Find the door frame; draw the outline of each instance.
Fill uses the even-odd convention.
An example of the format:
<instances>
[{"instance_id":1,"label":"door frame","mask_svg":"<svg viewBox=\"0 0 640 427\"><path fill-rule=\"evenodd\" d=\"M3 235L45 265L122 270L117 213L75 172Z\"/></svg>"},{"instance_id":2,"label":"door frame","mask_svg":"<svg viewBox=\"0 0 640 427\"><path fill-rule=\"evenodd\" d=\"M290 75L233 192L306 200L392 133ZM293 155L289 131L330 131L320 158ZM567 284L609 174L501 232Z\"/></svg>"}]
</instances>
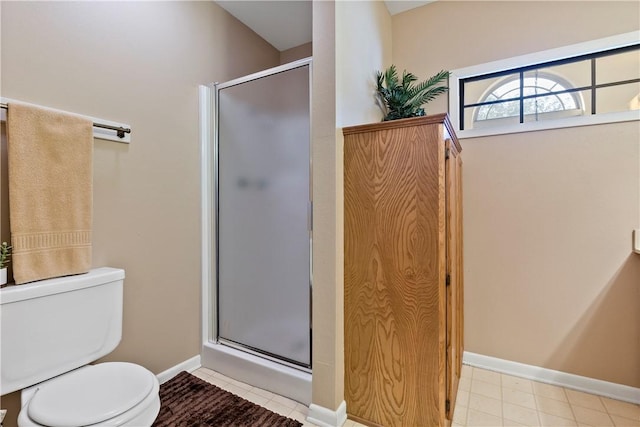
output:
<instances>
[{"instance_id":1,"label":"door frame","mask_svg":"<svg viewBox=\"0 0 640 427\"><path fill-rule=\"evenodd\" d=\"M218 284L218 165L219 160L217 123L218 117L218 90L255 80L294 69L308 66L309 76L309 95L310 109L312 104L312 58L306 58L222 83L217 82L199 86L201 178L201 249L202 317L201 332L202 344L228 344L218 338L217 288ZM311 373L312 355L312 337L311 330L312 326L313 254L312 250L313 230L313 210L311 142L311 131L312 127L310 121L309 140L309 194L310 204L308 209L309 225L309 293L310 363L307 368L295 363L290 363L261 352L255 352L249 347L242 350L273 361Z\"/></svg>"}]
</instances>

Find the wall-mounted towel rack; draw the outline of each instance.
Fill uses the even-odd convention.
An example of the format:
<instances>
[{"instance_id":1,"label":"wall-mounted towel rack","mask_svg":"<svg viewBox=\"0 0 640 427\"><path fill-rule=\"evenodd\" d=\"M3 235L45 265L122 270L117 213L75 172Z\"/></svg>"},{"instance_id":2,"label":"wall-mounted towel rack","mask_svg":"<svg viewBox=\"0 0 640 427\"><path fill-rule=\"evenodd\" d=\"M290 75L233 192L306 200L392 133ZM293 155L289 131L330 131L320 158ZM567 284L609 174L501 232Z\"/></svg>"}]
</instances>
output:
<instances>
[{"instance_id":1,"label":"wall-mounted towel rack","mask_svg":"<svg viewBox=\"0 0 640 427\"><path fill-rule=\"evenodd\" d=\"M132 131L128 125L111 122L104 120L96 119L89 117L87 117L93 121L93 127L99 129L94 129L94 137L97 138L130 144L130 134ZM0 102L0 109L8 110L8 103L12 101L2 97L2 102Z\"/></svg>"}]
</instances>

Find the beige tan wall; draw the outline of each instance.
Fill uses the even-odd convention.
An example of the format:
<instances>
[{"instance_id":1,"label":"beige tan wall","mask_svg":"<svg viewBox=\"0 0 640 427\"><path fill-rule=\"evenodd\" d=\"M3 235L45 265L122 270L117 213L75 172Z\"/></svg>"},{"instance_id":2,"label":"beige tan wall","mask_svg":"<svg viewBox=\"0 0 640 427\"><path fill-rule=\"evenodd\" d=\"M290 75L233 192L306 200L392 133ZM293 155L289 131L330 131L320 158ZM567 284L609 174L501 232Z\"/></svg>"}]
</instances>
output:
<instances>
[{"instance_id":1,"label":"beige tan wall","mask_svg":"<svg viewBox=\"0 0 640 427\"><path fill-rule=\"evenodd\" d=\"M336 66L337 124L341 127L381 121L383 114L375 102L376 80L375 71L383 70L391 64L392 47L391 42L392 30L391 17L384 3L380 1L345 1L336 3Z\"/></svg>"},{"instance_id":2,"label":"beige tan wall","mask_svg":"<svg viewBox=\"0 0 640 427\"><path fill-rule=\"evenodd\" d=\"M312 56L312 41L280 52L280 64L284 64Z\"/></svg>"},{"instance_id":3,"label":"beige tan wall","mask_svg":"<svg viewBox=\"0 0 640 427\"><path fill-rule=\"evenodd\" d=\"M465 295L465 344L468 351L637 387L640 379L640 256L631 253L631 230L640 226L640 128L637 122L624 123L496 136L462 140L464 167ZM455 69L640 29L640 2L458 2L440 1L393 17L393 62L425 78L441 69ZM446 111L447 101L443 98L428 106L428 113Z\"/></svg>"},{"instance_id":4,"label":"beige tan wall","mask_svg":"<svg viewBox=\"0 0 640 427\"><path fill-rule=\"evenodd\" d=\"M121 344L107 359L140 363L157 373L200 353L200 170L198 127L198 85L216 81L224 81L278 65L280 53L214 3L195 2L2 2L1 45L2 96L78 113L131 124L133 132L130 146L96 139L94 158L94 208L93 265L123 267L126 271L124 298L124 328Z\"/></svg>"},{"instance_id":5,"label":"beige tan wall","mask_svg":"<svg viewBox=\"0 0 640 427\"><path fill-rule=\"evenodd\" d=\"M344 257L343 234L343 149L342 126L377 121L382 117L373 100L374 86L374 72L387 64L391 57L391 18L382 2L313 2L313 110L312 114L313 138L314 256L313 365L313 403L335 411L344 399L344 334L343 291Z\"/></svg>"},{"instance_id":6,"label":"beige tan wall","mask_svg":"<svg viewBox=\"0 0 640 427\"><path fill-rule=\"evenodd\" d=\"M314 206L313 231L313 305L312 321L313 325L312 360L313 366L312 403L335 411L343 400L343 345L341 292L342 288L341 263L337 249L341 243L338 204L337 200L339 167L337 163L338 149L336 144L335 85L335 6L333 2L313 2L313 57L312 88L312 194Z\"/></svg>"}]
</instances>

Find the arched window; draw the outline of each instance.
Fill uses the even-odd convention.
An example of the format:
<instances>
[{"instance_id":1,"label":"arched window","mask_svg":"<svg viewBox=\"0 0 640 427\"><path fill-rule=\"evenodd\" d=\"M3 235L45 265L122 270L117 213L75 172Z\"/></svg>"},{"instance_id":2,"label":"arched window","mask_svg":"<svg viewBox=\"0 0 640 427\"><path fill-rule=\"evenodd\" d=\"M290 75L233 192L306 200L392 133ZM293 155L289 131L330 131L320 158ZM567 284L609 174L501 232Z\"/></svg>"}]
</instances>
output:
<instances>
[{"instance_id":1,"label":"arched window","mask_svg":"<svg viewBox=\"0 0 640 427\"><path fill-rule=\"evenodd\" d=\"M640 45L636 32L606 38L468 67L451 71L449 86L449 110L452 121L461 138L465 138L605 123L628 121L637 121L640 108Z\"/></svg>"},{"instance_id":2,"label":"arched window","mask_svg":"<svg viewBox=\"0 0 640 427\"><path fill-rule=\"evenodd\" d=\"M549 73L535 71L525 74L522 80L523 86L522 94L523 110L527 121L537 121L554 112L553 116L562 115L575 115L582 114L583 109L580 97L576 92L566 92L572 89L572 85L564 79L556 75ZM500 81L488 89L479 101L474 113L473 119L477 127L482 121L520 117L520 99L521 93L519 76L512 75Z\"/></svg>"}]
</instances>

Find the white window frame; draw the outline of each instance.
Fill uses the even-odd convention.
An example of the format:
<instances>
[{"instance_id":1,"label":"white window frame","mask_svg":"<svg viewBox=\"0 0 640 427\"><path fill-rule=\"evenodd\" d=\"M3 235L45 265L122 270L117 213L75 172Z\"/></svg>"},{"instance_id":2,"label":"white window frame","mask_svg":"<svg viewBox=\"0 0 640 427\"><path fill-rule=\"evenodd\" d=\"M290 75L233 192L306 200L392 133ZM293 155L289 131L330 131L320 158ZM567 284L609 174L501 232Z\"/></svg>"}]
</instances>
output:
<instances>
[{"instance_id":1,"label":"white window frame","mask_svg":"<svg viewBox=\"0 0 640 427\"><path fill-rule=\"evenodd\" d=\"M637 44L640 40L640 31L631 32L586 42L519 56L460 69L452 70L449 80L449 116L459 138L469 138L534 131L609 123L640 120L640 110L635 110L570 117L551 120L510 124L502 126L460 130L459 100L459 88L460 80L471 77L544 63L548 62Z\"/></svg>"}]
</instances>

